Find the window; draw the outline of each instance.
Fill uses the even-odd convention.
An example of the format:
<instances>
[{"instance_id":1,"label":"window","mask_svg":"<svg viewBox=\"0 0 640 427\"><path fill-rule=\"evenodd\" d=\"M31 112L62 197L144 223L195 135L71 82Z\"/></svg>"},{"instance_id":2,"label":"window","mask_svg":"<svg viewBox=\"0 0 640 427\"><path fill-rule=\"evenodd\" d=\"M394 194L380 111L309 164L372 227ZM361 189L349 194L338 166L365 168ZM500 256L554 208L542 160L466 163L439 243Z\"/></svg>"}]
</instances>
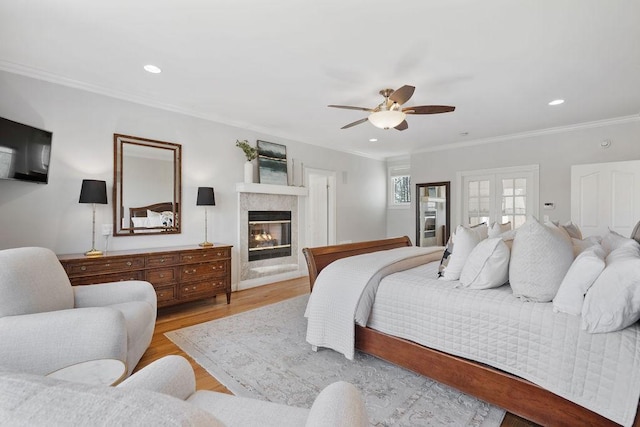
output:
<instances>
[{"instance_id":1,"label":"window","mask_svg":"<svg viewBox=\"0 0 640 427\"><path fill-rule=\"evenodd\" d=\"M461 218L460 223L464 225L475 225L485 222L489 225L494 222L505 223L511 221L513 229L517 228L525 222L528 215L538 216L538 165L527 166L477 171L458 172L458 182L462 187L459 192L462 198L461 203Z\"/></svg>"},{"instance_id":2,"label":"window","mask_svg":"<svg viewBox=\"0 0 640 427\"><path fill-rule=\"evenodd\" d=\"M401 166L399 167L395 167L389 168L389 207L392 208L409 207L411 202L411 181L409 173L409 168L405 166Z\"/></svg>"}]
</instances>

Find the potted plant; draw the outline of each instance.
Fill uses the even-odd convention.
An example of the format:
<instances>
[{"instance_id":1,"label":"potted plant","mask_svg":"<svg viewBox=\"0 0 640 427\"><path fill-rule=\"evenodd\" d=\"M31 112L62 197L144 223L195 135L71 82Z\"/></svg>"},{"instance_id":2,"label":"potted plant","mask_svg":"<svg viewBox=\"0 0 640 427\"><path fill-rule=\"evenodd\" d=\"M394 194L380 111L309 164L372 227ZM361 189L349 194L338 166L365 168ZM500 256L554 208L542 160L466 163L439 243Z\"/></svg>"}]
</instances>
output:
<instances>
[{"instance_id":1,"label":"potted plant","mask_svg":"<svg viewBox=\"0 0 640 427\"><path fill-rule=\"evenodd\" d=\"M252 160L258 157L258 152L257 148L250 145L247 140L236 140L236 146L240 148L244 153L247 160L244 167L244 183L253 183L253 167Z\"/></svg>"}]
</instances>

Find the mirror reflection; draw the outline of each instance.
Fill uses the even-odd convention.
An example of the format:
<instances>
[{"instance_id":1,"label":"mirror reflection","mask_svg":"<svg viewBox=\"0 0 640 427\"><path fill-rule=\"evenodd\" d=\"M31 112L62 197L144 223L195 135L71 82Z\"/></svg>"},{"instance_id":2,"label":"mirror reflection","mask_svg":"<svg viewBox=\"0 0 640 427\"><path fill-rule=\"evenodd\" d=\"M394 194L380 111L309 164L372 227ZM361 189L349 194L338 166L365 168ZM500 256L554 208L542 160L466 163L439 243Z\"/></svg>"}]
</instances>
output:
<instances>
[{"instance_id":1,"label":"mirror reflection","mask_svg":"<svg viewBox=\"0 0 640 427\"><path fill-rule=\"evenodd\" d=\"M177 144L115 134L114 139L115 160L114 165L114 236L180 233L180 190L181 146Z\"/></svg>"},{"instance_id":2,"label":"mirror reflection","mask_svg":"<svg viewBox=\"0 0 640 427\"><path fill-rule=\"evenodd\" d=\"M430 183L416 184L416 246L444 246L449 238L450 228L450 182L439 182L435 183Z\"/></svg>"}]
</instances>

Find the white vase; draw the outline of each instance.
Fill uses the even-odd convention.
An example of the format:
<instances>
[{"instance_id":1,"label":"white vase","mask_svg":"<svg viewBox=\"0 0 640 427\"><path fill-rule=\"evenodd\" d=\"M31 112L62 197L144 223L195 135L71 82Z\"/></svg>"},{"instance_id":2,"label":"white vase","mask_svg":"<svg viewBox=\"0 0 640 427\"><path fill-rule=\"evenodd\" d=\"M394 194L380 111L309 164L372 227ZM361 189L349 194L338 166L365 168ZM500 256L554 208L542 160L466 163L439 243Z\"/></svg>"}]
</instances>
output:
<instances>
[{"instance_id":1,"label":"white vase","mask_svg":"<svg viewBox=\"0 0 640 427\"><path fill-rule=\"evenodd\" d=\"M253 183L253 173L254 169L253 168L253 164L251 161L247 161L244 165L244 182L247 183Z\"/></svg>"}]
</instances>

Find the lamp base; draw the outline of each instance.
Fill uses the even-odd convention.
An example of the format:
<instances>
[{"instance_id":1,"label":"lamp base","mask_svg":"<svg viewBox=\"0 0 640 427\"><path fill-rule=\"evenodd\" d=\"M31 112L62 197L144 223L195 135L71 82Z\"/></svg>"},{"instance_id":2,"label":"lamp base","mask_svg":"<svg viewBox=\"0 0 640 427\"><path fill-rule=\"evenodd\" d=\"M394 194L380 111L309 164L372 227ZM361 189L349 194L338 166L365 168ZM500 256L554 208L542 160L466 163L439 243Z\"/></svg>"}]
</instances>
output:
<instances>
[{"instance_id":1,"label":"lamp base","mask_svg":"<svg viewBox=\"0 0 640 427\"><path fill-rule=\"evenodd\" d=\"M92 249L88 251L83 254L88 257L94 257L101 256L103 255L102 251L96 250L97 249Z\"/></svg>"},{"instance_id":2,"label":"lamp base","mask_svg":"<svg viewBox=\"0 0 640 427\"><path fill-rule=\"evenodd\" d=\"M209 247L214 246L214 244L210 242L206 241L198 244L200 245L198 246L205 247Z\"/></svg>"}]
</instances>

